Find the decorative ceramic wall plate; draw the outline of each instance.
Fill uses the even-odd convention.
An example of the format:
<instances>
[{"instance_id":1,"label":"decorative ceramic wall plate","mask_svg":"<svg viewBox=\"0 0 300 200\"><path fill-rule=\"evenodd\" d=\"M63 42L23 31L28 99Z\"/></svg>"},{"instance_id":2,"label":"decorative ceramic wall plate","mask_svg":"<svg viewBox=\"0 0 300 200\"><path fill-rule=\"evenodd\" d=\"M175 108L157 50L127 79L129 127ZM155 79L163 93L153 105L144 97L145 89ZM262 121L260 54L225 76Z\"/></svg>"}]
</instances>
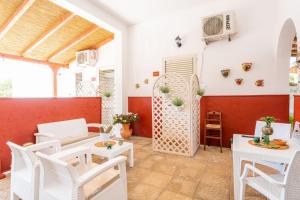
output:
<instances>
[{"instance_id":1,"label":"decorative ceramic wall plate","mask_svg":"<svg viewBox=\"0 0 300 200\"><path fill-rule=\"evenodd\" d=\"M256 80L255 85L258 87L263 87L264 85L264 80Z\"/></svg>"},{"instance_id":2,"label":"decorative ceramic wall plate","mask_svg":"<svg viewBox=\"0 0 300 200\"><path fill-rule=\"evenodd\" d=\"M226 78L227 77L228 77L230 73L230 69L222 69L221 72L222 76Z\"/></svg>"},{"instance_id":3,"label":"decorative ceramic wall plate","mask_svg":"<svg viewBox=\"0 0 300 200\"><path fill-rule=\"evenodd\" d=\"M252 67L253 63L249 62L245 63L242 63L242 69L246 72L250 71L250 70Z\"/></svg>"},{"instance_id":4,"label":"decorative ceramic wall plate","mask_svg":"<svg viewBox=\"0 0 300 200\"><path fill-rule=\"evenodd\" d=\"M241 78L237 78L239 79L235 79L235 81L237 85L241 85L243 81L243 79Z\"/></svg>"}]
</instances>

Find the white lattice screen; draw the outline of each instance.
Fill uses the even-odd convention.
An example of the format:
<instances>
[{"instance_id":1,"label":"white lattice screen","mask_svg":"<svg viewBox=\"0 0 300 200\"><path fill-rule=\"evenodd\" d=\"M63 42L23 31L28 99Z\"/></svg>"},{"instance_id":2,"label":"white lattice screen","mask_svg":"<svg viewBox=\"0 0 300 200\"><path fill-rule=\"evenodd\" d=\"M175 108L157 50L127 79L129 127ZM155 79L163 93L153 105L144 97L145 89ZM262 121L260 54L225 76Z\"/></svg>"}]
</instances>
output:
<instances>
[{"instance_id":1,"label":"white lattice screen","mask_svg":"<svg viewBox=\"0 0 300 200\"><path fill-rule=\"evenodd\" d=\"M196 97L197 91L199 88L199 83L197 75L192 75L189 79L185 76L175 73L168 73L158 78L153 88L152 107L153 141L153 150L167 153L171 153L179 155L192 156L194 155L198 148L200 143L200 104ZM176 97L181 98L184 102L184 108L181 112L172 104L172 100ZM161 86L167 86L170 90L168 98L161 94L160 89Z\"/></svg>"},{"instance_id":2,"label":"white lattice screen","mask_svg":"<svg viewBox=\"0 0 300 200\"><path fill-rule=\"evenodd\" d=\"M81 81L77 83L76 84L76 96L81 97L93 97L97 95L96 89L92 81L84 80L82 81Z\"/></svg>"},{"instance_id":3,"label":"white lattice screen","mask_svg":"<svg viewBox=\"0 0 300 200\"><path fill-rule=\"evenodd\" d=\"M114 79L114 70L99 70L99 95L102 96L102 124L109 125L113 124L112 123L112 119L114 114L114 104L115 106L114 99L115 88ZM105 98L104 93L107 92L111 93L111 97L106 97Z\"/></svg>"}]
</instances>

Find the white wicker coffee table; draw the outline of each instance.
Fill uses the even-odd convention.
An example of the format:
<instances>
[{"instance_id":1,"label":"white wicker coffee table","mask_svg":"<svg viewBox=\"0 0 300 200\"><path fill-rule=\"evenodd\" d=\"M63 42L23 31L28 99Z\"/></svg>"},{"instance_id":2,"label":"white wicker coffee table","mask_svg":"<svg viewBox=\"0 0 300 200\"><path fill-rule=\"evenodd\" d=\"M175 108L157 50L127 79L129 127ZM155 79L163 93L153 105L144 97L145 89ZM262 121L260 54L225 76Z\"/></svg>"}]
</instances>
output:
<instances>
[{"instance_id":1,"label":"white wicker coffee table","mask_svg":"<svg viewBox=\"0 0 300 200\"><path fill-rule=\"evenodd\" d=\"M84 144L81 146L85 146L91 148L92 154L109 159L115 158L116 157L124 153L128 152L128 162L130 167L133 167L134 165L134 155L133 144L128 142L123 142L122 146L118 144L118 141L114 141L117 143L113 145L111 149L107 149L107 147L97 147L94 145L98 142L101 142L100 138L94 138L96 139L92 141Z\"/></svg>"}]
</instances>

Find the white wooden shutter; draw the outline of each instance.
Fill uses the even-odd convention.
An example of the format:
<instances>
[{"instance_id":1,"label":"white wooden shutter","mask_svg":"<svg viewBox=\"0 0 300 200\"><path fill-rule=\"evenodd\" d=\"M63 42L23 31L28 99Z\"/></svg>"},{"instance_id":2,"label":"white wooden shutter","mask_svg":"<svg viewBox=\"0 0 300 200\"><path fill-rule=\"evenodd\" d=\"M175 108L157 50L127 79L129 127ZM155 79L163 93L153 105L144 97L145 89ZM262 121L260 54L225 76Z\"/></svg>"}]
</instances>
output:
<instances>
[{"instance_id":1,"label":"white wooden shutter","mask_svg":"<svg viewBox=\"0 0 300 200\"><path fill-rule=\"evenodd\" d=\"M98 95L102 96L104 92L111 92L112 96L113 95L115 87L114 86L114 70L99 70L99 90L100 94Z\"/></svg>"},{"instance_id":2,"label":"white wooden shutter","mask_svg":"<svg viewBox=\"0 0 300 200\"><path fill-rule=\"evenodd\" d=\"M173 58L168 58L164 59L164 73L170 73L174 72L180 74L185 77L189 79L191 76L191 75L195 73L195 65L196 61L195 57L171 57Z\"/></svg>"}]
</instances>

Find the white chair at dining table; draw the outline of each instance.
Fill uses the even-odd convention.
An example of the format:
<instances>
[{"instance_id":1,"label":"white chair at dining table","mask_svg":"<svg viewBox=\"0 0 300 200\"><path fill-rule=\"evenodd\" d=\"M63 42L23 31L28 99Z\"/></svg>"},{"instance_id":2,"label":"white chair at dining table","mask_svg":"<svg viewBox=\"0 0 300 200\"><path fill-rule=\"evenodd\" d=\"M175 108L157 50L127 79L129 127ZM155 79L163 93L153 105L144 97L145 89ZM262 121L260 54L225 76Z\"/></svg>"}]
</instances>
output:
<instances>
[{"instance_id":1,"label":"white chair at dining table","mask_svg":"<svg viewBox=\"0 0 300 200\"><path fill-rule=\"evenodd\" d=\"M291 137L291 124L285 123L272 123L271 125L273 129L273 133L270 137L270 139L276 139L289 140ZM258 163L272 168L277 170L281 173L283 174L284 173L286 169L286 165L285 164L272 162L261 160L262 161L257 161L253 162L253 167L255 167L255 164ZM256 121L255 134L253 134L257 137L261 137L262 135L262 129L265 125L265 122L261 121ZM255 174L253 171L253 175Z\"/></svg>"},{"instance_id":2,"label":"white chair at dining table","mask_svg":"<svg viewBox=\"0 0 300 200\"><path fill-rule=\"evenodd\" d=\"M271 200L299 200L300 198L300 150L295 152L295 153L291 161L288 166L285 174L276 174L268 175L260 170L246 163L244 171L240 179L240 187L239 200L244 200L245 196L245 189L246 185L248 185L262 194L266 197ZM247 177L249 170L256 173L259 176L251 177Z\"/></svg>"},{"instance_id":3,"label":"white chair at dining table","mask_svg":"<svg viewBox=\"0 0 300 200\"><path fill-rule=\"evenodd\" d=\"M298 144L300 144L300 122L296 121L294 124L294 126L291 138Z\"/></svg>"}]
</instances>

